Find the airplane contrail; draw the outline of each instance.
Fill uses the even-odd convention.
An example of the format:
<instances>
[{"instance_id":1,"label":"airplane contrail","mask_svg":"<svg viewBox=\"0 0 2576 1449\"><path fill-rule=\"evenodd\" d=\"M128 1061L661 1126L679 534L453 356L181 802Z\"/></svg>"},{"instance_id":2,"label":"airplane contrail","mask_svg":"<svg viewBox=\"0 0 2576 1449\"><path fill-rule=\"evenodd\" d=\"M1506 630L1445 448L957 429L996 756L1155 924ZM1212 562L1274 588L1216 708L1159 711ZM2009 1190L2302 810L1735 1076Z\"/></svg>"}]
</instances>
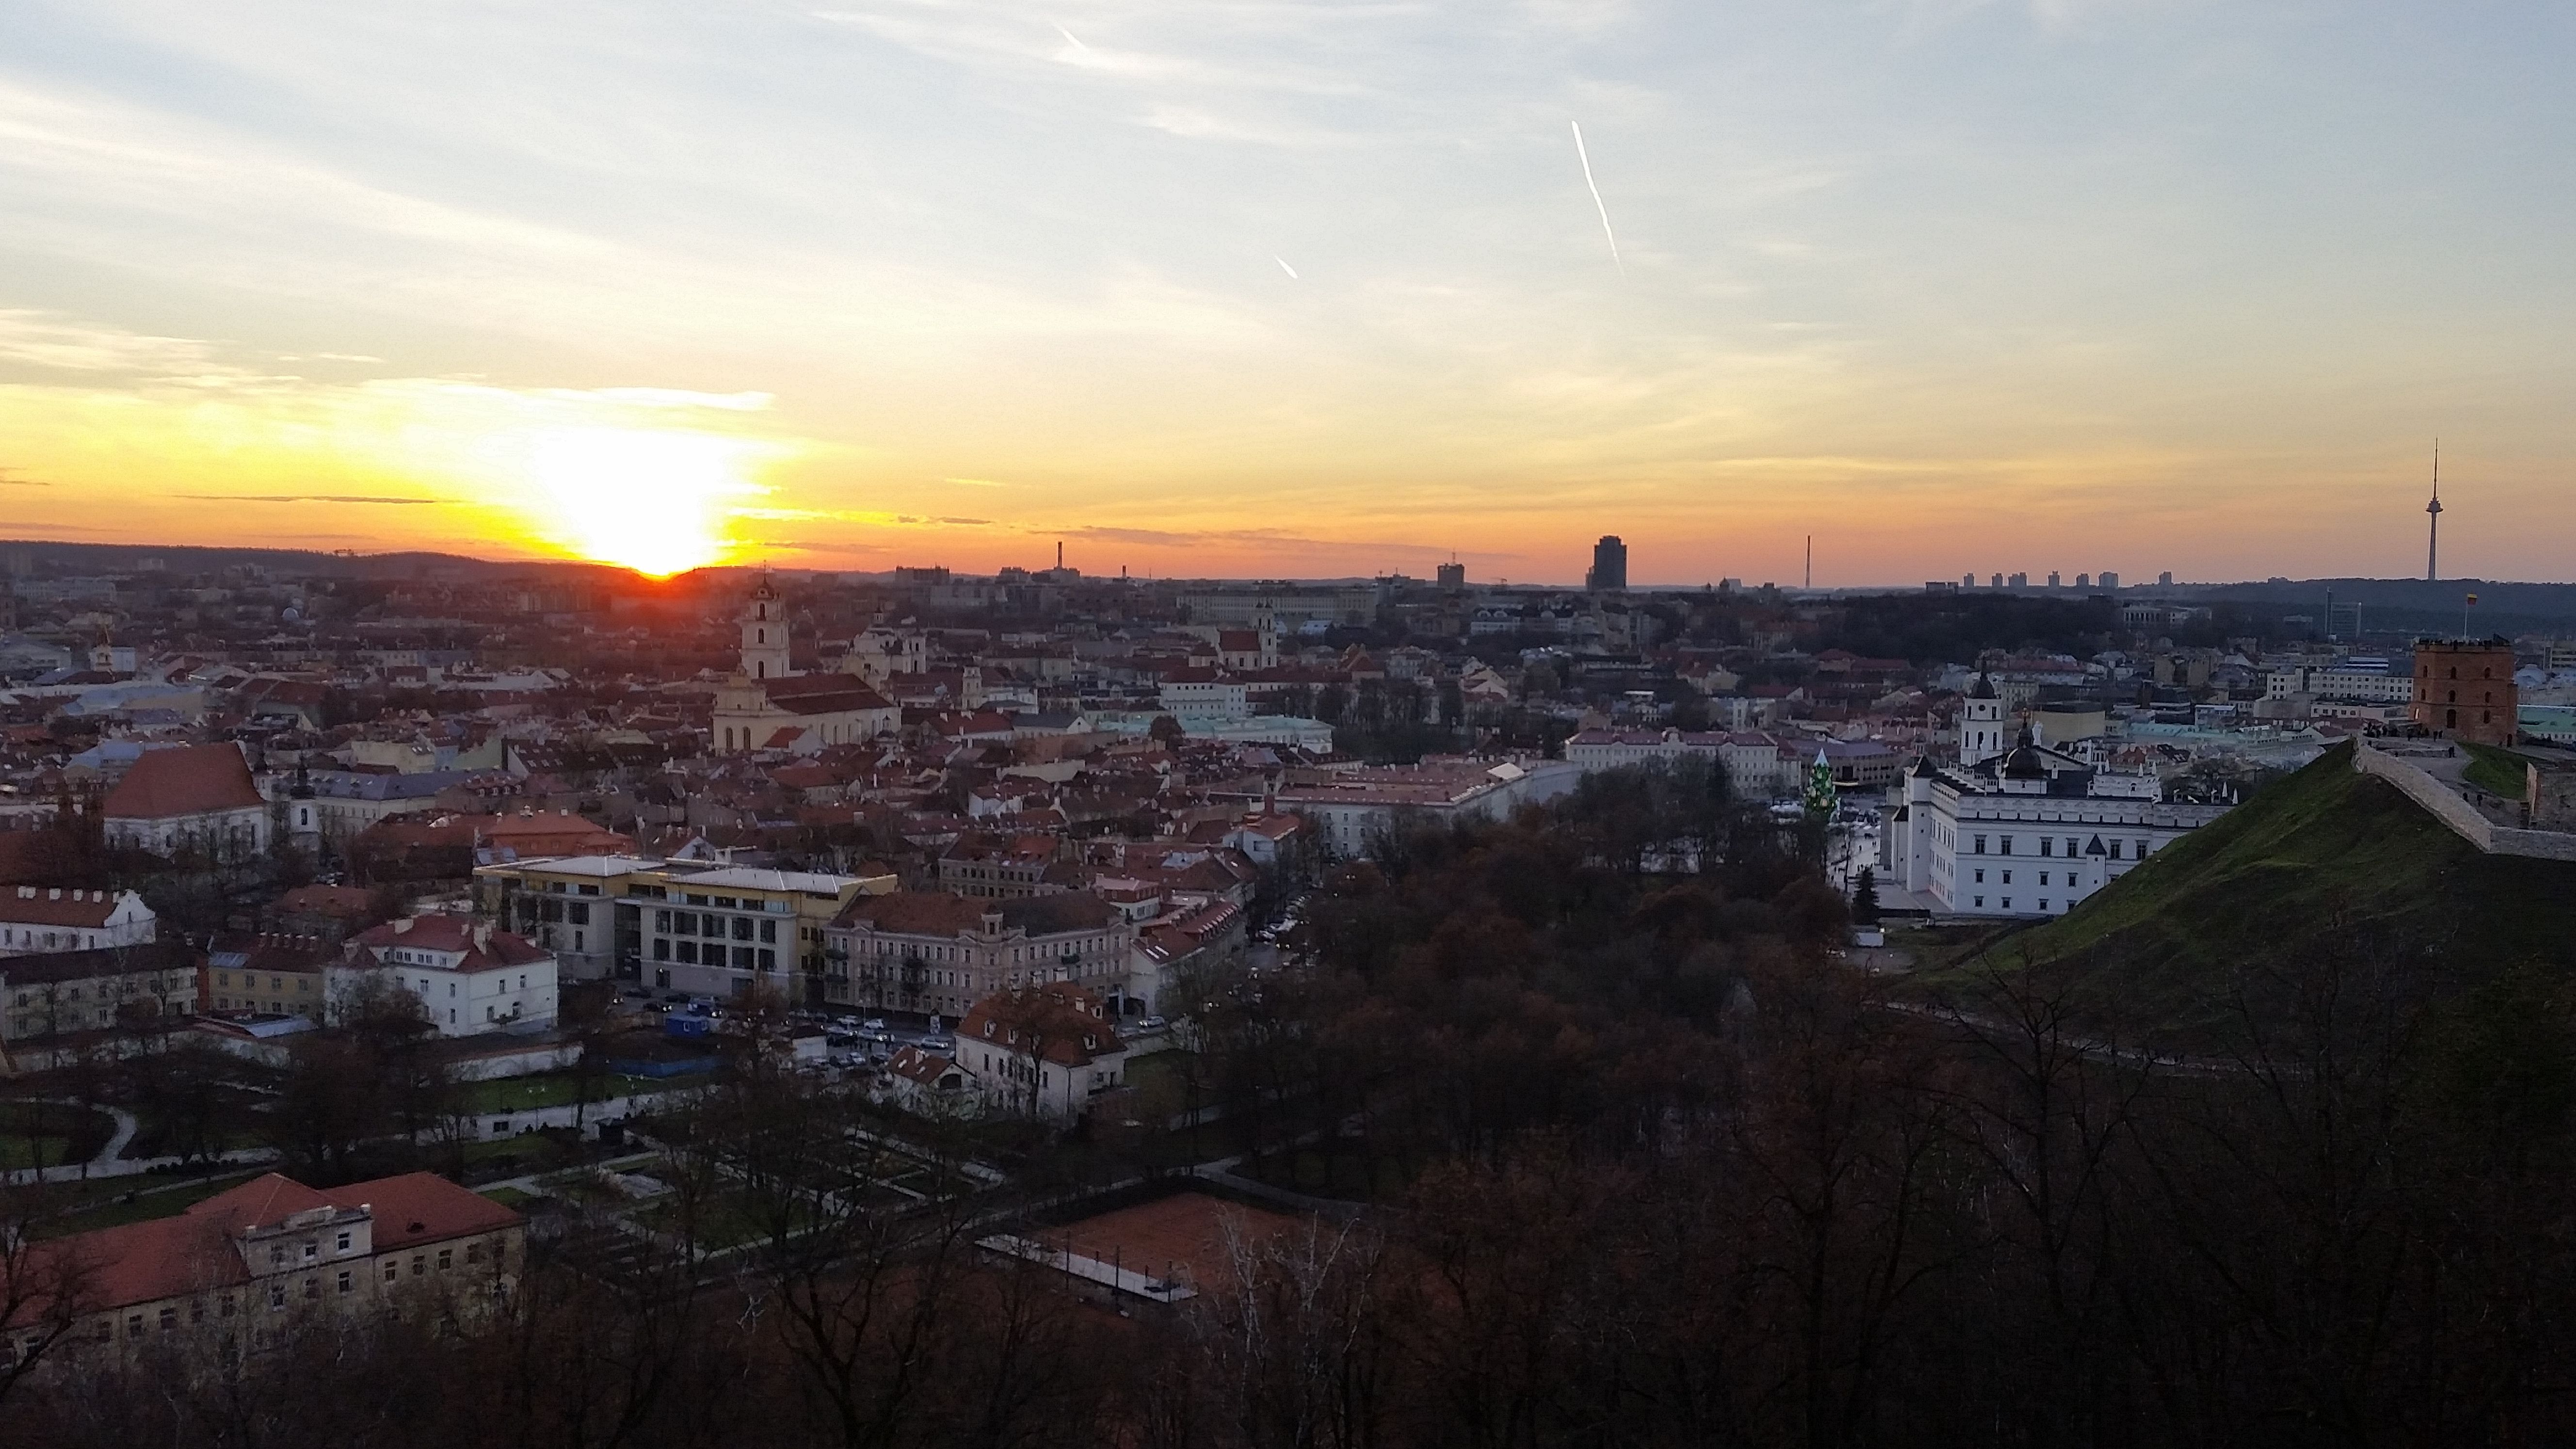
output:
<instances>
[{"instance_id":1,"label":"airplane contrail","mask_svg":"<svg viewBox=\"0 0 2576 1449\"><path fill-rule=\"evenodd\" d=\"M1284 259L1274 255L1274 259L1290 277L1293 281L1300 278L1293 268Z\"/></svg>"},{"instance_id":2,"label":"airplane contrail","mask_svg":"<svg viewBox=\"0 0 2576 1449\"><path fill-rule=\"evenodd\" d=\"M1087 54L1089 48L1068 30L1060 24L1053 25L1065 39L1079 51Z\"/></svg>"},{"instance_id":3,"label":"airplane contrail","mask_svg":"<svg viewBox=\"0 0 2576 1449\"><path fill-rule=\"evenodd\" d=\"M1613 229L1591 169L1578 122L1570 121L1581 167L1603 224L1615 265L1624 273L1624 263L1620 258Z\"/></svg>"}]
</instances>

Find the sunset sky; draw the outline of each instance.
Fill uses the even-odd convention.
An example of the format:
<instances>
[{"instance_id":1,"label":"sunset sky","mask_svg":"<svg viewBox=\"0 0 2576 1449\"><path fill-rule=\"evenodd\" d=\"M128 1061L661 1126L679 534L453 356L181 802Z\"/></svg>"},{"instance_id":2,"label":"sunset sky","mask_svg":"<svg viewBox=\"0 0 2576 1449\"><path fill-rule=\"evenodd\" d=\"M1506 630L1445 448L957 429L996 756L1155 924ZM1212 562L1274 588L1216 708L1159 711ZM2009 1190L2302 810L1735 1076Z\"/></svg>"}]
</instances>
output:
<instances>
[{"instance_id":1,"label":"sunset sky","mask_svg":"<svg viewBox=\"0 0 2576 1449\"><path fill-rule=\"evenodd\" d=\"M1577 581L1598 533L1626 536L1637 582L1795 581L1812 531L1820 585L2061 569L2205 579L2420 571L2430 442L2443 438L2445 573L2567 579L2576 562L2576 11L2563 5L2001 0L1367 3L698 3L15 0L0 9L0 536L597 557L664 572L722 559L830 569L1027 564L1163 575L1425 574L1454 550L1476 580ZM1586 187L1569 123L1579 121L1618 252Z\"/></svg>"}]
</instances>

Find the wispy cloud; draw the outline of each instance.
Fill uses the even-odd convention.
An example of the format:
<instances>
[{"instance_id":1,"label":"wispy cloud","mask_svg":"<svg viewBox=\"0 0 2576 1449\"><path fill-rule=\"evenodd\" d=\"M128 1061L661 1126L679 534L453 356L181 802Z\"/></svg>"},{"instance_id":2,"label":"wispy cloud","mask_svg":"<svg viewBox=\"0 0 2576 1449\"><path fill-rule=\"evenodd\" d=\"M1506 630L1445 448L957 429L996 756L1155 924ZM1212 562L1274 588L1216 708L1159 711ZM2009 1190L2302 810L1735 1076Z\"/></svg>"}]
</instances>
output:
<instances>
[{"instance_id":1,"label":"wispy cloud","mask_svg":"<svg viewBox=\"0 0 2576 1449\"><path fill-rule=\"evenodd\" d=\"M151 335L92 325L56 314L23 309L0 309L0 360L73 373L165 373L198 374L208 370L215 349L209 343L193 339Z\"/></svg>"},{"instance_id":2,"label":"wispy cloud","mask_svg":"<svg viewBox=\"0 0 2576 1449\"><path fill-rule=\"evenodd\" d=\"M180 493L169 496L192 501L287 504L304 503L410 506L434 505L446 501L441 499L400 496L332 494L240 494Z\"/></svg>"}]
</instances>

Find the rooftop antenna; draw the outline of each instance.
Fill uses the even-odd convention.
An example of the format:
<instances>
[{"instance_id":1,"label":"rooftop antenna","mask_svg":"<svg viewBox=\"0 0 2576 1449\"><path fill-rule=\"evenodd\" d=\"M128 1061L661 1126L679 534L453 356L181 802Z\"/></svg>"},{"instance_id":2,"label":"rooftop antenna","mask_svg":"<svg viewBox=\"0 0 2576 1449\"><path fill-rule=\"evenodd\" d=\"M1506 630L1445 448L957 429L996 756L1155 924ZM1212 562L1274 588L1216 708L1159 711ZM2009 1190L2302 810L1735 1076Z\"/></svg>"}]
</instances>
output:
<instances>
[{"instance_id":1,"label":"rooftop antenna","mask_svg":"<svg viewBox=\"0 0 2576 1449\"><path fill-rule=\"evenodd\" d=\"M2428 514L2428 555L2426 581L2435 581L2437 577L2438 518L2443 510L2438 495L2439 461L2439 442L2437 437L2434 442L2432 485L2432 495L2426 510Z\"/></svg>"},{"instance_id":2,"label":"rooftop antenna","mask_svg":"<svg viewBox=\"0 0 2576 1449\"><path fill-rule=\"evenodd\" d=\"M1812 533L1806 536L1805 553L1805 588L1812 590Z\"/></svg>"},{"instance_id":3,"label":"rooftop antenna","mask_svg":"<svg viewBox=\"0 0 2576 1449\"><path fill-rule=\"evenodd\" d=\"M1055 566L1060 572L1064 566L1064 546L1062 541L1058 540L1056 544L1056 557Z\"/></svg>"}]
</instances>

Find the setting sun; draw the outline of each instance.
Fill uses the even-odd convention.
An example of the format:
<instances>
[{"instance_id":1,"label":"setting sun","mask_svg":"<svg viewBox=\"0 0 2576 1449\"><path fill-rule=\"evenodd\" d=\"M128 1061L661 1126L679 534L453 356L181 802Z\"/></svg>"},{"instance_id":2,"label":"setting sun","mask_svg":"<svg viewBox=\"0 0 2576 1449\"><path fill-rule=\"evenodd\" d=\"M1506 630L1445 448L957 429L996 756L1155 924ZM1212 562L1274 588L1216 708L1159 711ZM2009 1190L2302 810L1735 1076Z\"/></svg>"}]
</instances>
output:
<instances>
[{"instance_id":1,"label":"setting sun","mask_svg":"<svg viewBox=\"0 0 2576 1449\"><path fill-rule=\"evenodd\" d=\"M746 475L759 462L765 446L748 440L698 432L592 427L547 430L534 439L527 467L543 495L543 513L532 525L563 547L587 557L661 578L726 559L736 542L727 531L730 501L759 491Z\"/></svg>"}]
</instances>

